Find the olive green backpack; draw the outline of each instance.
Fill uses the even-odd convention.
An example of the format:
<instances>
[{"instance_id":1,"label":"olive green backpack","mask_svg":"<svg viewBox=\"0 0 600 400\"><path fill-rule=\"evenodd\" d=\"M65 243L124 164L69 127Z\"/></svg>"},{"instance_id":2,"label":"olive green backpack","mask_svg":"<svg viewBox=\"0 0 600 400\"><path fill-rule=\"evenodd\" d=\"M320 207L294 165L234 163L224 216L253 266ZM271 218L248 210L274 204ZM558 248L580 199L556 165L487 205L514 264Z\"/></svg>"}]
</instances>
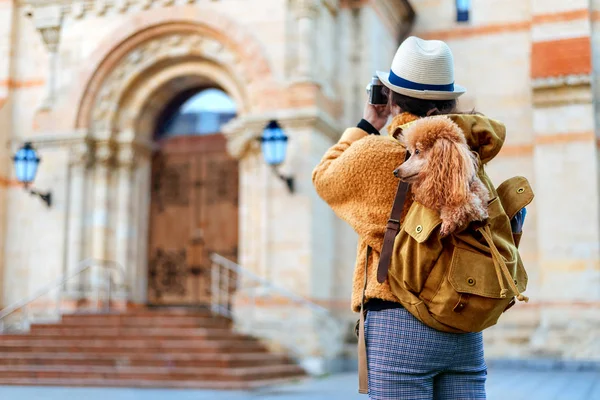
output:
<instances>
[{"instance_id":1,"label":"olive green backpack","mask_svg":"<svg viewBox=\"0 0 600 400\"><path fill-rule=\"evenodd\" d=\"M511 220L518 212L532 201L534 196L528 181L522 177L511 178L494 189L486 175L482 172L481 177L490 191L489 216L485 221L471 223L464 229L445 237L439 235L440 218L439 213L413 201L401 227L394 232L393 228L401 213L407 189L406 184L400 184L389 223L378 269L378 279L381 283L387 278L392 291L406 309L428 326L445 332L479 332L495 324L503 312L515 304L515 300L528 301L527 297L521 294L527 287L527 275L518 251L520 235L512 233Z\"/></svg>"}]
</instances>

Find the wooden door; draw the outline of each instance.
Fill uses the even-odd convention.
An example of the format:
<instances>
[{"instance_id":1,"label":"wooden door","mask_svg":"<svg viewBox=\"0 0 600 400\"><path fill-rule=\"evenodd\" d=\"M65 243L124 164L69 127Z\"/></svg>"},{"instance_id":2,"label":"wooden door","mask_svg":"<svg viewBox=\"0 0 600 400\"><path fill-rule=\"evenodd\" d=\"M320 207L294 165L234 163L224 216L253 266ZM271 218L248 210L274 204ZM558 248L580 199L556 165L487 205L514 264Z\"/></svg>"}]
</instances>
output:
<instances>
[{"instance_id":1,"label":"wooden door","mask_svg":"<svg viewBox=\"0 0 600 400\"><path fill-rule=\"evenodd\" d=\"M238 164L226 152L226 138L220 134L215 135L174 137L160 143L160 150L154 155L152 164L151 207L149 225L149 303L159 305L203 305L209 303L211 292L211 268L210 255L216 252L236 262L238 239Z\"/></svg>"}]
</instances>

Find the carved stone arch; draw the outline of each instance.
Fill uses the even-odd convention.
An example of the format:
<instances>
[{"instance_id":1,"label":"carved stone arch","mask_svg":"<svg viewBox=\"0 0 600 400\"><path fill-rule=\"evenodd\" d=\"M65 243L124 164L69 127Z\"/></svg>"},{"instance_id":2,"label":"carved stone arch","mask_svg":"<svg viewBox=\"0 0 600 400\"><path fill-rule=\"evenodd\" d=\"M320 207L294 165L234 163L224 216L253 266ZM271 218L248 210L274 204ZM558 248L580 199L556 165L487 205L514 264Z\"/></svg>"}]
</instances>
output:
<instances>
[{"instance_id":1,"label":"carved stone arch","mask_svg":"<svg viewBox=\"0 0 600 400\"><path fill-rule=\"evenodd\" d=\"M116 140L121 141L137 140L135 141L149 142L158 116L169 102L178 94L189 89L204 87L216 86L227 92L238 106L238 114L244 114L248 112L244 88L231 78L230 74L218 64L205 60L191 60L176 63L156 71L149 78L144 80L144 85L135 86L135 90L129 90L119 103L117 109L114 120L114 132L117 132Z\"/></svg>"},{"instance_id":2,"label":"carved stone arch","mask_svg":"<svg viewBox=\"0 0 600 400\"><path fill-rule=\"evenodd\" d=\"M82 72L78 84L74 85L74 90L67 98L70 105L79 104L74 121L76 128L88 128L98 115L105 125L107 116L113 115L117 104L120 99L114 89L114 83L132 82L127 69L134 67L138 73L146 70L193 59L211 61L229 72L230 79L236 81L237 85L244 88L244 104L239 105L242 112L249 113L256 102L254 98L263 88L276 86L269 62L257 40L239 24L211 10L189 10L184 7L167 15L153 10L147 12L142 21L136 20L130 22L99 46L98 50L91 56L88 68ZM104 104L101 110L95 110L98 101ZM151 54L154 49L158 49L160 54ZM149 54L151 59L143 57ZM69 114L63 111L62 115Z\"/></svg>"},{"instance_id":3,"label":"carved stone arch","mask_svg":"<svg viewBox=\"0 0 600 400\"><path fill-rule=\"evenodd\" d=\"M185 35L178 33L171 35L166 35L147 42L133 50L113 72L108 75L101 88L91 110L90 130L94 133L109 132L118 132L124 129L131 129L138 112L142 110L140 102L153 100L151 89L167 83L166 76L175 81L169 93L176 94L195 84L194 80L207 80L207 84L217 84L227 90L237 102L241 114L251 111L251 105L245 88L248 83L243 70L238 67L236 55L217 41L194 33ZM136 98L134 110L126 106L132 98Z\"/></svg>"},{"instance_id":4,"label":"carved stone arch","mask_svg":"<svg viewBox=\"0 0 600 400\"><path fill-rule=\"evenodd\" d=\"M140 90L149 95L148 91L142 88L146 85L152 86L154 77L164 71L180 70L183 75L200 77L199 70L209 71L213 78L220 80L220 86L230 90L231 94L238 103L241 114L250 112L252 101L245 88L251 85L253 80L252 72L247 69L239 54L229 45L222 42L209 32L204 31L195 26L182 26L178 24L174 26L160 26L160 34L142 42L125 53L116 66L105 75L95 91L95 95L82 104L82 110L88 112L80 114L79 123L89 128L92 135L105 139L112 138L116 132L133 127L126 117L131 121L135 117L135 113L125 107L125 103ZM187 69L178 68L177 65L187 65ZM197 65L198 70L189 67ZM138 110L142 110L137 102ZM173 79L178 78L172 74Z\"/></svg>"}]
</instances>

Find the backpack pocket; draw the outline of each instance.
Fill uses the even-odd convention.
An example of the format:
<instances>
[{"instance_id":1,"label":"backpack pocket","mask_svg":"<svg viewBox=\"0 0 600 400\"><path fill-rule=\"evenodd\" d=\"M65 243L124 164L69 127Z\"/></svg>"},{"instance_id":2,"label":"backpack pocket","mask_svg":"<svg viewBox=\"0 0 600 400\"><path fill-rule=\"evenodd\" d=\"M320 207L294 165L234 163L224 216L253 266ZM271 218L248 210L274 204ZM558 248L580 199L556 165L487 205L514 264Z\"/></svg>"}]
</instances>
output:
<instances>
[{"instance_id":1,"label":"backpack pocket","mask_svg":"<svg viewBox=\"0 0 600 400\"><path fill-rule=\"evenodd\" d=\"M454 250L448 277L449 282L457 292L498 299L506 297L501 295L501 286L497 275L495 266L490 254L486 254L457 246ZM521 293L525 290L527 281L527 276L518 256L511 260L503 260L514 277L514 282ZM500 276L505 282L505 287L508 287L505 276ZM513 297L516 293L509 292L508 296Z\"/></svg>"},{"instance_id":2,"label":"backpack pocket","mask_svg":"<svg viewBox=\"0 0 600 400\"><path fill-rule=\"evenodd\" d=\"M512 241L509 221L497 197L489 205L488 227L492 226L491 235L486 240L479 231L470 228L454 236L454 248L445 250L451 252L450 264L431 301L425 299L432 316L441 323L468 332L477 332L495 324L517 293L511 289L513 283L520 293L525 290L527 283L527 276L519 255ZM507 277L494 257L499 258L505 266L512 281L508 282ZM491 238L496 251L492 251L487 240Z\"/></svg>"},{"instance_id":3,"label":"backpack pocket","mask_svg":"<svg viewBox=\"0 0 600 400\"><path fill-rule=\"evenodd\" d=\"M439 215L434 211L414 201L406 216L400 231L395 240L390 266L388 273L388 279L393 291L407 290L418 296L431 270L438 259L443 249L439 236L435 232L441 223Z\"/></svg>"},{"instance_id":4,"label":"backpack pocket","mask_svg":"<svg viewBox=\"0 0 600 400\"><path fill-rule=\"evenodd\" d=\"M466 332L479 332L497 323L498 319L513 301L515 293L510 290L505 296L501 296L501 288L495 270L493 262L489 255L473 251L465 248L455 247L447 277L442 283L434 299L430 302L426 302L433 317L441 323ZM527 281L527 276L519 257L517 260L509 263L516 271L514 275L517 286L520 291L524 291Z\"/></svg>"}]
</instances>

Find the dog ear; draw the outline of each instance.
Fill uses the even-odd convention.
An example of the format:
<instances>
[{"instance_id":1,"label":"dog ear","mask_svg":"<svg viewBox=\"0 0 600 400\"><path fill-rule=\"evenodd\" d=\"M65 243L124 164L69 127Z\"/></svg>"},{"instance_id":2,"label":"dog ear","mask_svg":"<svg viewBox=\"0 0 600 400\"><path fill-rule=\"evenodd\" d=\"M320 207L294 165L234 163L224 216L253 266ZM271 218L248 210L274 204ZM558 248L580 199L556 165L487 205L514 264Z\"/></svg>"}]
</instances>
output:
<instances>
[{"instance_id":1,"label":"dog ear","mask_svg":"<svg viewBox=\"0 0 600 400\"><path fill-rule=\"evenodd\" d=\"M459 206L464 204L468 201L469 195L469 184L475 172L474 162L467 145L453 142L447 139L440 139L435 142L428 155L428 161L424 171L421 192L425 194L434 205L439 209L445 206Z\"/></svg>"}]
</instances>

